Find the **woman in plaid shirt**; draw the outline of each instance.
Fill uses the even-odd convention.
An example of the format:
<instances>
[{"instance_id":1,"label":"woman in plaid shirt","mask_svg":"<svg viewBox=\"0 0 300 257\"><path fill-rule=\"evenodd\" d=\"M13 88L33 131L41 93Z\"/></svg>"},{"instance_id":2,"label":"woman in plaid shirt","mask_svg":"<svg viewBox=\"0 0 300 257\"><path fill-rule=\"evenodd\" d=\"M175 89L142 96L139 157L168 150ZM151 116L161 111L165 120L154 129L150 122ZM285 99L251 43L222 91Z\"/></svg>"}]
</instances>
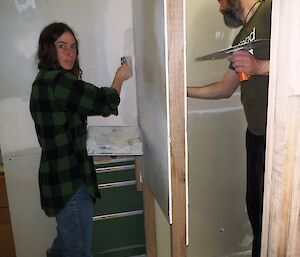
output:
<instances>
[{"instance_id":1,"label":"woman in plaid shirt","mask_svg":"<svg viewBox=\"0 0 300 257\"><path fill-rule=\"evenodd\" d=\"M93 201L100 196L97 187L96 176L92 160L87 154L86 147L86 123L88 115L97 115L108 116L112 114L117 115L120 101L119 95L123 82L132 76L132 72L128 64L123 64L117 70L111 87L104 87L100 88L81 80L81 71L78 58L78 42L71 28L63 23L52 23L44 28L40 35L38 51L39 65L39 72L32 86L30 102L30 111L35 124L36 131L42 151L39 172L39 180L41 204L47 216L55 216L57 223L57 235L52 246L47 252L47 257L91 257Z\"/></svg>"}]
</instances>

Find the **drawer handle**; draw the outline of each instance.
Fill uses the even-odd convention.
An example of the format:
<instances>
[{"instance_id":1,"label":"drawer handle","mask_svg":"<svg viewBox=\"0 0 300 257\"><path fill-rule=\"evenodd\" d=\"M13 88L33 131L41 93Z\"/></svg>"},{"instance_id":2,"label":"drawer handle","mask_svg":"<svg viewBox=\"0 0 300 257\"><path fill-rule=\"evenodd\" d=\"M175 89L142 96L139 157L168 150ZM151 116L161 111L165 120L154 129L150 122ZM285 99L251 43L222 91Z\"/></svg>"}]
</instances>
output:
<instances>
[{"instance_id":1,"label":"drawer handle","mask_svg":"<svg viewBox=\"0 0 300 257\"><path fill-rule=\"evenodd\" d=\"M129 165L125 165L112 167L96 168L96 173L104 173L116 171L126 170L130 169L134 169L135 167L135 165L133 164Z\"/></svg>"},{"instance_id":2,"label":"drawer handle","mask_svg":"<svg viewBox=\"0 0 300 257\"><path fill-rule=\"evenodd\" d=\"M135 185L136 183L136 181L134 180L129 180L131 181L126 181L116 182L110 183L100 184L98 185L98 189L105 189L109 188L122 187L126 186Z\"/></svg>"},{"instance_id":3,"label":"drawer handle","mask_svg":"<svg viewBox=\"0 0 300 257\"><path fill-rule=\"evenodd\" d=\"M137 210L135 211L131 211L116 213L111 214L99 215L93 217L93 221L101 220L105 220L109 219L125 217L137 215L143 214L144 212L144 210Z\"/></svg>"},{"instance_id":4,"label":"drawer handle","mask_svg":"<svg viewBox=\"0 0 300 257\"><path fill-rule=\"evenodd\" d=\"M111 158L104 160L106 159L102 160L100 158L100 160L96 158L94 159L94 163L95 165L102 164L112 164L126 162L134 161L134 158L132 157L125 157L123 158Z\"/></svg>"}]
</instances>

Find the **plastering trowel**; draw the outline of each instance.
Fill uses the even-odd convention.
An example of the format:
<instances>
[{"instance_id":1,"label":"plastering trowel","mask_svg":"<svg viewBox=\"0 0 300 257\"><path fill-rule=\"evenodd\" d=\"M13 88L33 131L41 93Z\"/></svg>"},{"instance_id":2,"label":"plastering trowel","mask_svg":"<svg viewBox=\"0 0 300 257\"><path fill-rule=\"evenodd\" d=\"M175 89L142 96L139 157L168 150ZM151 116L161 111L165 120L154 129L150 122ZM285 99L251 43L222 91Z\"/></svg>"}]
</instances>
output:
<instances>
[{"instance_id":1,"label":"plastering trowel","mask_svg":"<svg viewBox=\"0 0 300 257\"><path fill-rule=\"evenodd\" d=\"M270 43L270 39L259 39L251 42L239 44L228 48L211 53L200 57L195 58L195 61L215 60L216 60L225 58L230 55L234 52L240 50L246 50L248 51L252 49L257 48L268 47ZM249 79L249 75L248 74L244 72L239 72L240 81L248 80Z\"/></svg>"}]
</instances>

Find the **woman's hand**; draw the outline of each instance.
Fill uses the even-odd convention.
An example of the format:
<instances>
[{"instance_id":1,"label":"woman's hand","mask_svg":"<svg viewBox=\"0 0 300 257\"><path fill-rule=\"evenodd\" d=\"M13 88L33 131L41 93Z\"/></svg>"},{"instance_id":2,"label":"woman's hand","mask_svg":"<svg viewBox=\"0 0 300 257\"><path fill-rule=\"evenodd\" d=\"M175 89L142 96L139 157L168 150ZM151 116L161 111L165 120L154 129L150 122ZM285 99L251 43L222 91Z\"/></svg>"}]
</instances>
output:
<instances>
[{"instance_id":1,"label":"woman's hand","mask_svg":"<svg viewBox=\"0 0 300 257\"><path fill-rule=\"evenodd\" d=\"M121 88L124 81L128 79L132 76L132 71L128 64L124 63L117 69L112 85L113 88L117 90L120 95Z\"/></svg>"},{"instance_id":2,"label":"woman's hand","mask_svg":"<svg viewBox=\"0 0 300 257\"><path fill-rule=\"evenodd\" d=\"M132 71L128 64L125 63L121 65L118 69L115 76L116 78L121 80L124 81L128 79L132 76Z\"/></svg>"}]
</instances>

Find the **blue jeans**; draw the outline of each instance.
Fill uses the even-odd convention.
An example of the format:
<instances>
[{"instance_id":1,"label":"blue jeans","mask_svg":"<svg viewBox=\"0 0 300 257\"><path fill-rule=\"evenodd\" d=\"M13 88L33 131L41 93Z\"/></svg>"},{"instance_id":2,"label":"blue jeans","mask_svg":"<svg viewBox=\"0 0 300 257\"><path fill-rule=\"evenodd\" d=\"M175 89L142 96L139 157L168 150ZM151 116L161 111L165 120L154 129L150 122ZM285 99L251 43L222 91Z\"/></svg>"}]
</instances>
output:
<instances>
[{"instance_id":1,"label":"blue jeans","mask_svg":"<svg viewBox=\"0 0 300 257\"><path fill-rule=\"evenodd\" d=\"M93 213L93 206L92 199L86 191L85 185L83 183L79 188L64 208L56 215L57 229L57 236L54 241L52 246L47 252L47 256L60 257L91 257L92 232L93 220L92 221Z\"/></svg>"}]
</instances>

